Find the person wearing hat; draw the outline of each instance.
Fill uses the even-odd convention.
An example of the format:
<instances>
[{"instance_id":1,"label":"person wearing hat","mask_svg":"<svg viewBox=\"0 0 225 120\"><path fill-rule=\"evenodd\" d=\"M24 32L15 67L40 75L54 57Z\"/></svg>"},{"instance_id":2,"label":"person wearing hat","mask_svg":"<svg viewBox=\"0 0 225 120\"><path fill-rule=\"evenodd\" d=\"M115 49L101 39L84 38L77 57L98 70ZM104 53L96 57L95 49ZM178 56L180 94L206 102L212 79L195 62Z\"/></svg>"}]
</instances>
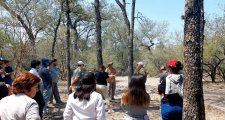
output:
<instances>
[{"instance_id":1,"label":"person wearing hat","mask_svg":"<svg viewBox=\"0 0 225 120\"><path fill-rule=\"evenodd\" d=\"M72 90L72 86L74 86L74 90L77 91L75 90L81 86L80 80L82 76L84 67L84 65L83 61L78 61L77 63L78 67L73 71L73 74L71 78L71 84L69 88L70 92Z\"/></svg>"},{"instance_id":2,"label":"person wearing hat","mask_svg":"<svg viewBox=\"0 0 225 120\"><path fill-rule=\"evenodd\" d=\"M113 69L113 63L111 62L107 64L109 65L108 66L106 70L104 71L108 73L109 78L107 79L109 84L109 89L108 90L109 96L111 100L115 100L114 96L116 87L116 79L115 79L117 72L115 69L114 67Z\"/></svg>"},{"instance_id":3,"label":"person wearing hat","mask_svg":"<svg viewBox=\"0 0 225 120\"><path fill-rule=\"evenodd\" d=\"M166 83L165 92L164 90L165 95L163 97L162 95L161 104L161 108L162 120L182 120L182 116L183 100L183 75L179 73L183 68L183 66L180 61L174 60L169 60L167 67L169 74L166 78Z\"/></svg>"},{"instance_id":4,"label":"person wearing hat","mask_svg":"<svg viewBox=\"0 0 225 120\"><path fill-rule=\"evenodd\" d=\"M147 73L144 69L144 63L140 61L140 62L137 63L137 65L136 69L134 73L134 75L141 75L145 78L144 81L146 82L147 77Z\"/></svg>"}]
</instances>

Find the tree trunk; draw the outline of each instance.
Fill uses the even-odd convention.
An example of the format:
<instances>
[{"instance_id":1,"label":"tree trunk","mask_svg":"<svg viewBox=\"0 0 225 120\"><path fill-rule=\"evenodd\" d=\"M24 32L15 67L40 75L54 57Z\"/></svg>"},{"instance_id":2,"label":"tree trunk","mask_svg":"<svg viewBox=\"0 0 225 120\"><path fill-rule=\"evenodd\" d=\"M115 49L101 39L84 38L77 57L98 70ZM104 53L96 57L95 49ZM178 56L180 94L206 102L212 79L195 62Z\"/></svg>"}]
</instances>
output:
<instances>
[{"instance_id":1,"label":"tree trunk","mask_svg":"<svg viewBox=\"0 0 225 120\"><path fill-rule=\"evenodd\" d=\"M68 89L71 84L71 79L70 64L70 47L71 43L70 39L70 35L71 21L70 14L71 10L70 12L69 0L66 0L66 12L67 24L66 39L66 52L67 50L66 54L67 52L66 56L66 60L67 72ZM70 94L72 91L69 91Z\"/></svg>"},{"instance_id":2,"label":"tree trunk","mask_svg":"<svg viewBox=\"0 0 225 120\"><path fill-rule=\"evenodd\" d=\"M133 65L134 58L133 57L133 45L134 31L134 25L135 15L134 17L135 13L135 4L136 0L132 0L132 5L131 18L131 22L130 33L128 47L129 47L128 54L128 62L129 76L128 75L129 79L128 78L129 82L128 80L129 83L131 79L130 79L134 72Z\"/></svg>"},{"instance_id":3,"label":"tree trunk","mask_svg":"<svg viewBox=\"0 0 225 120\"><path fill-rule=\"evenodd\" d=\"M205 112L203 94L202 72L203 72L202 62L203 56L202 58L203 53L202 49L203 45L203 38L204 29L201 28L204 27L204 23L200 23L205 20L204 19L203 0L186 0L185 7L185 13L184 40L184 97L183 120L205 120Z\"/></svg>"},{"instance_id":4,"label":"tree trunk","mask_svg":"<svg viewBox=\"0 0 225 120\"><path fill-rule=\"evenodd\" d=\"M52 51L51 55L53 59L55 56L55 46L57 38L58 29L60 25L61 21L61 17L63 12L63 3L65 2L61 2L61 10L59 14L59 18L57 22L56 27L54 30L54 34L52 48L52 49L51 53Z\"/></svg>"},{"instance_id":5,"label":"tree trunk","mask_svg":"<svg viewBox=\"0 0 225 120\"><path fill-rule=\"evenodd\" d=\"M134 28L134 22L135 16L134 18L135 10L135 6L136 0L132 0L132 4L131 19L131 24L130 22L127 15L126 8L126 0L123 0L123 4L119 1L121 0L115 0L117 4L118 4L122 11L124 20L128 31L127 37L128 39L128 84L130 81L130 79L133 74L134 69L133 68L133 44Z\"/></svg>"},{"instance_id":6,"label":"tree trunk","mask_svg":"<svg viewBox=\"0 0 225 120\"><path fill-rule=\"evenodd\" d=\"M73 28L74 30L74 58L75 60L73 61L78 61L78 54L77 56L78 52L78 35L77 26L77 22L74 22Z\"/></svg>"},{"instance_id":7,"label":"tree trunk","mask_svg":"<svg viewBox=\"0 0 225 120\"><path fill-rule=\"evenodd\" d=\"M101 32L101 18L100 9L100 5L99 0L95 0L95 5L94 3L95 9L95 22L96 30L95 28L97 43L96 41L97 53L97 58L98 68L102 65L103 65L102 51L102 47Z\"/></svg>"}]
</instances>

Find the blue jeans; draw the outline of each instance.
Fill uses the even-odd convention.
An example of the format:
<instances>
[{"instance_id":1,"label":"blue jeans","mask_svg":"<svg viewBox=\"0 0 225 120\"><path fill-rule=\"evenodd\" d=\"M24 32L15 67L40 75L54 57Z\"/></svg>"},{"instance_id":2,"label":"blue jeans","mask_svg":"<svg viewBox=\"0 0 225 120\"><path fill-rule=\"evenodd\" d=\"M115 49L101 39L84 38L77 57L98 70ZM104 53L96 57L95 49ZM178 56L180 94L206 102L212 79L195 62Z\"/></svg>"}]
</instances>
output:
<instances>
[{"instance_id":1,"label":"blue jeans","mask_svg":"<svg viewBox=\"0 0 225 120\"><path fill-rule=\"evenodd\" d=\"M162 102L161 104L161 108L162 120L182 120L182 112L183 104L181 103L174 103L166 102Z\"/></svg>"},{"instance_id":2,"label":"blue jeans","mask_svg":"<svg viewBox=\"0 0 225 120\"><path fill-rule=\"evenodd\" d=\"M48 114L47 106L50 99L51 93L51 88L52 90L51 85L48 85L47 87L43 89L43 95L45 103L44 109L43 110L44 114Z\"/></svg>"}]
</instances>

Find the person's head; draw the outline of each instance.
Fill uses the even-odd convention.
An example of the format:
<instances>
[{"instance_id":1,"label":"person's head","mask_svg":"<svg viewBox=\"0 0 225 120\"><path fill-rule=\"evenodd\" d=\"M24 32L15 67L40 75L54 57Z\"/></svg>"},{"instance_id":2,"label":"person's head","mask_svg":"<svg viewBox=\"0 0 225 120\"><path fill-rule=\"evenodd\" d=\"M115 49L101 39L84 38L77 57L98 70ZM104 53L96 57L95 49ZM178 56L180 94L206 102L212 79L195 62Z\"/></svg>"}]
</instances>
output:
<instances>
[{"instance_id":1,"label":"person's head","mask_svg":"<svg viewBox=\"0 0 225 120\"><path fill-rule=\"evenodd\" d=\"M109 68L112 68L113 66L113 62L109 62L108 65Z\"/></svg>"},{"instance_id":2,"label":"person's head","mask_svg":"<svg viewBox=\"0 0 225 120\"><path fill-rule=\"evenodd\" d=\"M50 63L51 64L54 66L57 66L57 59L52 59Z\"/></svg>"},{"instance_id":3,"label":"person's head","mask_svg":"<svg viewBox=\"0 0 225 120\"><path fill-rule=\"evenodd\" d=\"M138 62L137 65L137 69L139 69L143 67L144 65L144 63L142 62Z\"/></svg>"},{"instance_id":4,"label":"person's head","mask_svg":"<svg viewBox=\"0 0 225 120\"><path fill-rule=\"evenodd\" d=\"M160 69L160 73L161 72L163 73L167 71L166 67L164 66L163 65Z\"/></svg>"},{"instance_id":5,"label":"person's head","mask_svg":"<svg viewBox=\"0 0 225 120\"><path fill-rule=\"evenodd\" d=\"M8 60L3 60L4 67L5 66L9 66L10 65L10 61Z\"/></svg>"},{"instance_id":6,"label":"person's head","mask_svg":"<svg viewBox=\"0 0 225 120\"><path fill-rule=\"evenodd\" d=\"M125 106L126 104L130 105L147 106L150 104L150 97L148 93L146 92L144 79L145 79L143 75L135 75L131 77L131 80L128 87L128 91L126 92L122 98L122 102Z\"/></svg>"},{"instance_id":7,"label":"person's head","mask_svg":"<svg viewBox=\"0 0 225 120\"><path fill-rule=\"evenodd\" d=\"M176 74L180 73L178 72L183 69L183 66L181 62L173 59L171 60L169 60L167 67L170 73Z\"/></svg>"},{"instance_id":8,"label":"person's head","mask_svg":"<svg viewBox=\"0 0 225 120\"><path fill-rule=\"evenodd\" d=\"M83 68L84 66L84 65L83 61L78 61L77 63L78 67Z\"/></svg>"},{"instance_id":9,"label":"person's head","mask_svg":"<svg viewBox=\"0 0 225 120\"><path fill-rule=\"evenodd\" d=\"M31 68L33 68L38 70L40 67L41 62L38 60L32 60L31 63Z\"/></svg>"},{"instance_id":10,"label":"person's head","mask_svg":"<svg viewBox=\"0 0 225 120\"><path fill-rule=\"evenodd\" d=\"M43 57L41 61L42 65L43 66L46 68L48 67L50 62L48 58L46 57L44 57L44 59Z\"/></svg>"},{"instance_id":11,"label":"person's head","mask_svg":"<svg viewBox=\"0 0 225 120\"><path fill-rule=\"evenodd\" d=\"M15 94L23 93L32 98L34 97L38 89L38 85L40 82L40 78L37 76L31 73L27 72L22 72L18 74L13 82L12 87L12 92Z\"/></svg>"},{"instance_id":12,"label":"person's head","mask_svg":"<svg viewBox=\"0 0 225 120\"><path fill-rule=\"evenodd\" d=\"M105 69L106 69L104 65L102 65L99 67L99 71L105 71Z\"/></svg>"},{"instance_id":13,"label":"person's head","mask_svg":"<svg viewBox=\"0 0 225 120\"><path fill-rule=\"evenodd\" d=\"M74 94L74 98L76 99L77 97L80 101L84 100L84 99L89 101L90 97L90 95L94 90L95 92L96 86L96 79L94 73L90 72L85 72L82 77L80 81L81 81L81 87L77 89L77 90Z\"/></svg>"}]
</instances>

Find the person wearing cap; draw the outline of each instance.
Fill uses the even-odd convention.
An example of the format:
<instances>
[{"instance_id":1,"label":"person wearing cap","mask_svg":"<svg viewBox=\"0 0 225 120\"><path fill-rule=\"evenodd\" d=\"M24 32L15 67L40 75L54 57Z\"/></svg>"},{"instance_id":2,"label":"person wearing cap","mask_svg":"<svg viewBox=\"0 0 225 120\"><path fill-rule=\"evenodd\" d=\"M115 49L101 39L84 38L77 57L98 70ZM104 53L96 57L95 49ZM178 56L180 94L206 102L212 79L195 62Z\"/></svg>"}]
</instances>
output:
<instances>
[{"instance_id":1,"label":"person wearing cap","mask_svg":"<svg viewBox=\"0 0 225 120\"><path fill-rule=\"evenodd\" d=\"M113 64L111 61L109 64L108 62L108 66L106 70L104 71L108 73L109 78L107 79L109 84L109 89L108 90L109 96L111 100L115 100L114 96L116 87L116 79L115 79L117 72L113 66Z\"/></svg>"},{"instance_id":2,"label":"person wearing cap","mask_svg":"<svg viewBox=\"0 0 225 120\"><path fill-rule=\"evenodd\" d=\"M75 90L81 86L80 80L82 76L84 67L84 65L83 61L78 61L77 63L78 67L73 71L73 74L71 80L71 84L69 88L69 90L72 90L72 86L74 86L74 90L77 91Z\"/></svg>"},{"instance_id":3,"label":"person wearing cap","mask_svg":"<svg viewBox=\"0 0 225 120\"><path fill-rule=\"evenodd\" d=\"M144 63L140 61L140 62L137 63L137 65L136 69L134 73L134 75L142 75L145 79L144 80L146 83L147 77L147 73L144 69Z\"/></svg>"},{"instance_id":4,"label":"person wearing cap","mask_svg":"<svg viewBox=\"0 0 225 120\"><path fill-rule=\"evenodd\" d=\"M167 67L168 69L169 74L166 78L166 83L165 94L162 98L161 101L161 108L162 120L182 120L182 116L183 100L183 75L179 73L183 68L183 66L180 61L174 60L169 60Z\"/></svg>"}]
</instances>

